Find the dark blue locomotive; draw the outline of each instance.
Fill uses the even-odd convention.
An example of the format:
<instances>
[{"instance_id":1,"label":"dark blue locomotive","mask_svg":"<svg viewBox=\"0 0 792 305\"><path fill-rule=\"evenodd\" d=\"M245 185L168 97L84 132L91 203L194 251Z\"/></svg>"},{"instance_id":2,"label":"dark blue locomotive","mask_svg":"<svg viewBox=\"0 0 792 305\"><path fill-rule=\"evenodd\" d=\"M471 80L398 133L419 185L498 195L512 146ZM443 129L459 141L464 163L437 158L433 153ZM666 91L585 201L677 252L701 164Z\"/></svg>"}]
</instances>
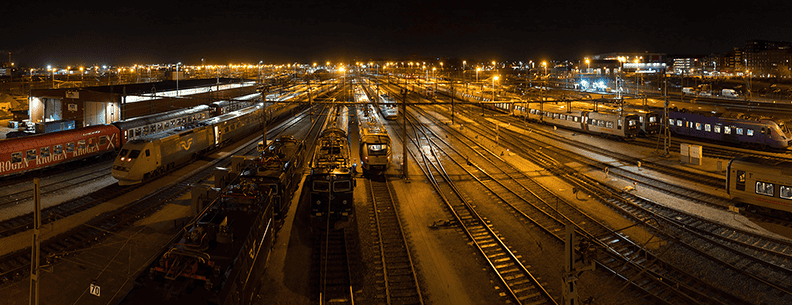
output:
<instances>
[{"instance_id":1,"label":"dark blue locomotive","mask_svg":"<svg viewBox=\"0 0 792 305\"><path fill-rule=\"evenodd\" d=\"M319 137L311 164L311 173L309 178L311 207L313 216L321 217L326 216L348 216L352 213L353 205L353 191L355 183L353 178L351 169L350 146L348 138L348 110L346 106L339 106L331 109Z\"/></svg>"}]
</instances>

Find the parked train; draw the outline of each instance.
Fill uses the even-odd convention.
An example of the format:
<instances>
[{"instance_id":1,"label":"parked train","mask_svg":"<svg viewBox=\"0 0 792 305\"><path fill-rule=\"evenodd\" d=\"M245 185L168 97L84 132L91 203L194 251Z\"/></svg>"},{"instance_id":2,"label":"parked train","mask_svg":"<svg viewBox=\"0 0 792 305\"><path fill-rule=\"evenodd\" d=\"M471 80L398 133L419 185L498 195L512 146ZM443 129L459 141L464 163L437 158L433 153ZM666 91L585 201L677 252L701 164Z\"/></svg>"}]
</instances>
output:
<instances>
[{"instance_id":1,"label":"parked train","mask_svg":"<svg viewBox=\"0 0 792 305\"><path fill-rule=\"evenodd\" d=\"M398 115L398 106L396 102L389 94L383 93L379 97L378 107L383 117L387 120L395 120Z\"/></svg>"},{"instance_id":2,"label":"parked train","mask_svg":"<svg viewBox=\"0 0 792 305\"><path fill-rule=\"evenodd\" d=\"M262 153L258 156L247 159L243 164L244 168L240 175L240 180L254 182L260 190L271 192L274 215L277 229L282 226L294 194L302 177L301 169L305 154L305 144L291 136L282 136L270 142L265 148L262 142Z\"/></svg>"},{"instance_id":3,"label":"parked train","mask_svg":"<svg viewBox=\"0 0 792 305\"><path fill-rule=\"evenodd\" d=\"M614 112L596 112L583 110L571 109L553 104L527 103L495 103L495 107L501 111L531 120L569 129L625 139L635 138L641 131L640 126L640 119L638 115L634 114Z\"/></svg>"},{"instance_id":4,"label":"parked train","mask_svg":"<svg viewBox=\"0 0 792 305\"><path fill-rule=\"evenodd\" d=\"M607 112L614 113L623 112L623 114L630 115L638 115L641 132L640 134L645 136L657 134L662 130L662 114L652 110L647 110L631 105L626 105L622 108L617 106L605 105L597 105L596 110L590 103L586 103L590 105L586 109L595 110L601 112Z\"/></svg>"},{"instance_id":5,"label":"parked train","mask_svg":"<svg viewBox=\"0 0 792 305\"><path fill-rule=\"evenodd\" d=\"M211 117L214 110L211 106L202 105L193 108L173 111L120 121L110 124L89 126L81 128L18 138L0 140L0 178L6 177L55 166L91 157L100 157L111 154L115 154L121 146L130 141L149 134Z\"/></svg>"},{"instance_id":6,"label":"parked train","mask_svg":"<svg viewBox=\"0 0 792 305\"><path fill-rule=\"evenodd\" d=\"M119 185L128 185L137 184L167 172L211 150L220 147L249 135L256 130L260 130L263 122L263 103L254 106L172 129L144 136L126 143L122 148L113 165L111 174L119 181Z\"/></svg>"},{"instance_id":7,"label":"parked train","mask_svg":"<svg viewBox=\"0 0 792 305\"><path fill-rule=\"evenodd\" d=\"M312 159L309 183L311 190L310 198L311 202L312 216L320 217L327 216L348 216L352 213L353 205L353 191L355 182L352 176L350 152L350 144L348 138L348 108L344 106L338 106L330 109L329 113L318 139Z\"/></svg>"},{"instance_id":8,"label":"parked train","mask_svg":"<svg viewBox=\"0 0 792 305\"><path fill-rule=\"evenodd\" d=\"M740 157L730 161L727 168L726 187L727 192L734 201L736 206L747 208L750 211L755 211L765 214L770 214L779 218L792 218L792 162L773 160L755 157Z\"/></svg>"},{"instance_id":9,"label":"parked train","mask_svg":"<svg viewBox=\"0 0 792 305\"><path fill-rule=\"evenodd\" d=\"M137 278L132 289L119 304L253 304L256 300L262 278L265 273L277 230L274 213L275 203L272 188L262 188L257 184L246 179L236 179L191 222L180 233Z\"/></svg>"},{"instance_id":10,"label":"parked train","mask_svg":"<svg viewBox=\"0 0 792 305\"><path fill-rule=\"evenodd\" d=\"M390 137L373 105L369 104L357 105L357 115L359 134L359 152L362 170L365 176L370 172L381 173L383 172L390 166L392 154Z\"/></svg>"},{"instance_id":11,"label":"parked train","mask_svg":"<svg viewBox=\"0 0 792 305\"><path fill-rule=\"evenodd\" d=\"M667 123L671 132L681 135L748 146L769 147L779 149L787 149L792 138L792 134L784 121L766 117L755 117L736 112L722 113L703 113L673 109L668 112L669 118Z\"/></svg>"}]
</instances>

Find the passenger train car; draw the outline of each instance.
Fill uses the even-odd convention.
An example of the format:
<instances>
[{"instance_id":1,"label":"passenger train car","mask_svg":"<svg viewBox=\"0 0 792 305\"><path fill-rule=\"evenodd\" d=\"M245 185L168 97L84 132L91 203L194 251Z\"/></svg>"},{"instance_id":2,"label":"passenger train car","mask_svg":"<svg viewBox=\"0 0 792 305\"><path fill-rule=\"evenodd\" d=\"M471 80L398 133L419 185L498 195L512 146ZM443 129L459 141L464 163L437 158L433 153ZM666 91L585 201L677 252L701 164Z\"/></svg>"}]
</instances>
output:
<instances>
[{"instance_id":1,"label":"passenger train car","mask_svg":"<svg viewBox=\"0 0 792 305\"><path fill-rule=\"evenodd\" d=\"M379 115L371 104L357 105L357 115L359 134L359 152L362 170L365 175L371 172L378 173L384 172L390 166L392 153L391 148L391 140L388 133L379 117Z\"/></svg>"},{"instance_id":2,"label":"passenger train car","mask_svg":"<svg viewBox=\"0 0 792 305\"><path fill-rule=\"evenodd\" d=\"M145 136L128 142L123 146L114 163L111 172L114 178L119 179L119 185L128 185L137 184L169 171L206 152L248 135L261 128L263 105L258 105L169 130Z\"/></svg>"},{"instance_id":3,"label":"passenger train car","mask_svg":"<svg viewBox=\"0 0 792 305\"><path fill-rule=\"evenodd\" d=\"M641 135L647 136L650 135L659 134L662 129L662 114L655 111L642 109L640 108L626 105L623 109L617 106L603 105L598 105L595 111L614 113L622 112L627 115L637 115L639 119L639 124L641 128ZM594 110L593 104L591 106L590 110Z\"/></svg>"},{"instance_id":4,"label":"passenger train car","mask_svg":"<svg viewBox=\"0 0 792 305\"><path fill-rule=\"evenodd\" d=\"M348 216L352 213L353 205L353 190L355 185L351 169L350 146L348 138L348 110L346 106L338 106L331 109L317 141L311 164L311 170L309 182L311 189L310 195L312 215L317 217L332 216Z\"/></svg>"},{"instance_id":5,"label":"passenger train car","mask_svg":"<svg viewBox=\"0 0 792 305\"><path fill-rule=\"evenodd\" d=\"M792 134L785 123L781 120L764 117L755 117L736 112L720 113L705 113L674 110L669 112L668 126L671 132L681 135L743 145L749 146L768 147L779 149L787 149L792 138Z\"/></svg>"},{"instance_id":6,"label":"passenger train car","mask_svg":"<svg viewBox=\"0 0 792 305\"><path fill-rule=\"evenodd\" d=\"M245 168L240 175L240 179L254 183L262 190L271 194L274 214L278 229L282 226L294 194L299 184L302 174L300 170L305 156L305 145L303 141L299 141L292 136L283 136L274 140L265 147L260 155L245 161Z\"/></svg>"},{"instance_id":7,"label":"passenger train car","mask_svg":"<svg viewBox=\"0 0 792 305\"><path fill-rule=\"evenodd\" d=\"M511 104L505 103L495 105L511 105L513 115L527 119L573 130L577 130L589 133L615 137L623 139L630 139L636 137L640 132L640 120L639 116L635 114L623 113L596 112L583 110L567 109L568 107L545 103L541 105L538 103L515 103Z\"/></svg>"},{"instance_id":8,"label":"passenger train car","mask_svg":"<svg viewBox=\"0 0 792 305\"><path fill-rule=\"evenodd\" d=\"M781 218L792 219L792 162L773 160L755 157L740 157L730 161L727 168L726 187L727 192L734 201L735 206L746 208L750 211L755 211Z\"/></svg>"},{"instance_id":9,"label":"passenger train car","mask_svg":"<svg viewBox=\"0 0 792 305\"><path fill-rule=\"evenodd\" d=\"M387 120L395 120L398 115L398 106L396 102L390 95L384 93L379 95L379 100L378 107L383 117Z\"/></svg>"},{"instance_id":10,"label":"passenger train car","mask_svg":"<svg viewBox=\"0 0 792 305\"><path fill-rule=\"evenodd\" d=\"M163 248L159 255L135 280L133 287L119 304L253 304L257 299L257 294L271 254L276 232L272 188L262 188L257 184L245 179L237 179L192 220L169 245Z\"/></svg>"}]
</instances>

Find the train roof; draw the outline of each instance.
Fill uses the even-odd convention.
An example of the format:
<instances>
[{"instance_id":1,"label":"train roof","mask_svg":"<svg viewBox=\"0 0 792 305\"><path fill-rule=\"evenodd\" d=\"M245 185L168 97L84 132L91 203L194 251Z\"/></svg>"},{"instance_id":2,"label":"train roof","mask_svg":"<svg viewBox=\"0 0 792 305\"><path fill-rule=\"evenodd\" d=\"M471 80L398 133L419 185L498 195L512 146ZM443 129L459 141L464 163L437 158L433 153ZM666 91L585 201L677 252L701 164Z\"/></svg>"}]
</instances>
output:
<instances>
[{"instance_id":1,"label":"train roof","mask_svg":"<svg viewBox=\"0 0 792 305\"><path fill-rule=\"evenodd\" d=\"M23 149L30 149L30 147L39 147L78 141L95 135L97 136L117 133L117 129L114 125L97 125L49 133L39 134L16 138L6 139L0 139L0 152L18 152Z\"/></svg>"},{"instance_id":2,"label":"train roof","mask_svg":"<svg viewBox=\"0 0 792 305\"><path fill-rule=\"evenodd\" d=\"M202 121L202 122L207 124L212 125L233 119L246 115L255 111L261 108L260 104L248 107L225 114L207 119Z\"/></svg>"},{"instance_id":3,"label":"train roof","mask_svg":"<svg viewBox=\"0 0 792 305\"><path fill-rule=\"evenodd\" d=\"M147 125L154 123L158 123L181 117L210 110L210 106L206 105L199 105L191 108L174 110L162 113L153 114L145 116L134 118L116 122L114 124L124 131L129 129Z\"/></svg>"},{"instance_id":4,"label":"train roof","mask_svg":"<svg viewBox=\"0 0 792 305\"><path fill-rule=\"evenodd\" d=\"M783 160L763 158L764 157L750 156L744 156L733 159L734 162L757 165L761 167L772 168L783 167L792 169L792 162Z\"/></svg>"},{"instance_id":5,"label":"train roof","mask_svg":"<svg viewBox=\"0 0 792 305\"><path fill-rule=\"evenodd\" d=\"M360 129L361 136L374 135L383 135L387 136L388 133L379 117L379 113L375 110L374 106L370 104L366 104L359 107L357 113L357 117L359 124L358 128Z\"/></svg>"}]
</instances>

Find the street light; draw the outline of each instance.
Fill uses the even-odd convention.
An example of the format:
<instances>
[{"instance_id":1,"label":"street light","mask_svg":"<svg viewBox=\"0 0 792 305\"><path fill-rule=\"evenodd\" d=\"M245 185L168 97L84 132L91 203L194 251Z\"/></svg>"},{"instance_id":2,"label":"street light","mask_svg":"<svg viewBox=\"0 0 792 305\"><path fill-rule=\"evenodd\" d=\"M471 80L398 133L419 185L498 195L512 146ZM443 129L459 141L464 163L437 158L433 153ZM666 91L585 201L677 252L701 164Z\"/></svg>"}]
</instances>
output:
<instances>
[{"instance_id":1,"label":"street light","mask_svg":"<svg viewBox=\"0 0 792 305\"><path fill-rule=\"evenodd\" d=\"M176 66L176 86L177 96L179 96L179 65L181 65L181 62L178 62Z\"/></svg>"},{"instance_id":2,"label":"street light","mask_svg":"<svg viewBox=\"0 0 792 305\"><path fill-rule=\"evenodd\" d=\"M258 66L259 73L258 80L259 85L261 85L262 81L261 71L262 67L263 61L259 61ZM314 66L316 65L314 62Z\"/></svg>"},{"instance_id":3,"label":"street light","mask_svg":"<svg viewBox=\"0 0 792 305\"><path fill-rule=\"evenodd\" d=\"M481 69L482 68L478 67L476 69L476 82L479 82L479 80L478 76L479 72Z\"/></svg>"},{"instance_id":4,"label":"street light","mask_svg":"<svg viewBox=\"0 0 792 305\"><path fill-rule=\"evenodd\" d=\"M499 76L494 76L493 79L493 87L492 85L493 95L492 101L494 104L495 100L495 83L499 78Z\"/></svg>"},{"instance_id":5,"label":"street light","mask_svg":"<svg viewBox=\"0 0 792 305\"><path fill-rule=\"evenodd\" d=\"M542 65L544 68L543 83L545 91L547 88L546 84L547 70L547 62L543 60Z\"/></svg>"},{"instance_id":6,"label":"street light","mask_svg":"<svg viewBox=\"0 0 792 305\"><path fill-rule=\"evenodd\" d=\"M589 73L590 67L590 62L589 58L585 58L585 63L587 64L587 68L586 73Z\"/></svg>"}]
</instances>

